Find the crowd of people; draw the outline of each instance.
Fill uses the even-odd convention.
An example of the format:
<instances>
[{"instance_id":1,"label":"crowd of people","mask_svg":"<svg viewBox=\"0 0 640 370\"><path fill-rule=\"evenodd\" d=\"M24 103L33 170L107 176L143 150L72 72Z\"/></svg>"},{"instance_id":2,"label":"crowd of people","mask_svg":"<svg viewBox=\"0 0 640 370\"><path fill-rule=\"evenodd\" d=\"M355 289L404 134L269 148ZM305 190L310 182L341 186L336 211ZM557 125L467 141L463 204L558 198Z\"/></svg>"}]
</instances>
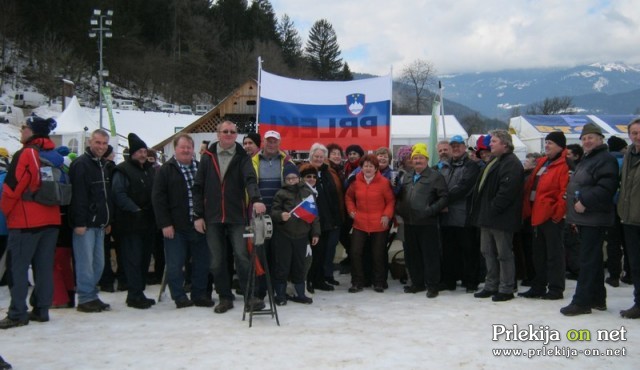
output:
<instances>
[{"instance_id":1,"label":"crowd of people","mask_svg":"<svg viewBox=\"0 0 640 370\"><path fill-rule=\"evenodd\" d=\"M634 306L619 313L626 318L640 318L640 208L632 205L640 203L640 118L627 125L631 146L613 136L606 145L601 129L592 123L585 125L580 136L581 145L568 145L563 132L551 132L545 137L544 154L527 158L524 164L516 157L510 133L499 129L481 137L474 148L468 148L460 135L437 144L438 163L430 167L427 143L400 148L394 160L391 149L382 147L368 154L356 143L344 149L335 143L311 145L308 161L297 164L283 149L279 132L249 133L240 145L236 125L228 120L217 125L217 141L201 143L198 161L194 140L187 133L174 136L174 155L160 166L143 140L133 133L128 136L128 156L116 166L107 131L94 130L83 154L76 156L66 148L57 148L48 135L56 126L55 120L31 116L21 128L22 147L8 163L6 150L0 149L0 176L3 180L0 227L0 245L7 250L7 278L11 299L7 317L0 321L2 330L25 325L31 321L48 322L50 308L76 308L78 312L93 313L111 310L99 295L100 290L110 292L117 275L119 290L127 290L126 305L134 309L150 309L156 301L144 295L152 253L178 309L194 306L211 307L220 314L234 308L235 293L244 296L244 310L264 310L268 287L273 283L276 305L314 302L308 293L334 290L340 283L334 278L337 243L341 243L347 255L340 268L351 273L350 294L372 287L379 294L388 289L389 247L394 238L401 239L410 280L403 292L412 294L423 292L432 300L445 290L456 290L459 282L474 298L505 302L518 295L528 299L563 300L566 278L578 279L572 302L559 312L571 317L606 309L606 284L616 288L621 281L634 284ZM265 241L261 262L273 271L270 282L265 275L257 276L257 289L247 292L251 259L243 234L251 218L264 213L273 217L274 237ZM34 196L41 188L45 161L63 169L72 190L70 204L46 204ZM299 206L306 201L316 210L309 218L300 215ZM603 246L606 239L609 277L604 279ZM111 270L111 247L116 249L118 272ZM29 298L28 266L33 266L34 286ZM518 280L530 289L518 292ZM292 282L293 294L288 294L287 283ZM217 292L217 305L211 294Z\"/></svg>"}]
</instances>

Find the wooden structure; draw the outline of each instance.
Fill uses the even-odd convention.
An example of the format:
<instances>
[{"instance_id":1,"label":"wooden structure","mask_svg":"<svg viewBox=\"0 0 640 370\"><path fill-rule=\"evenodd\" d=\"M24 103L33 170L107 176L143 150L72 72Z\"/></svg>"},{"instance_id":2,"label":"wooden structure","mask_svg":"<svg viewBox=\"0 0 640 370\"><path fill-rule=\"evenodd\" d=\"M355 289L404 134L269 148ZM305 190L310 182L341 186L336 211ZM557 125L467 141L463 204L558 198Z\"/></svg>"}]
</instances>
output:
<instances>
[{"instance_id":1,"label":"wooden structure","mask_svg":"<svg viewBox=\"0 0 640 370\"><path fill-rule=\"evenodd\" d=\"M152 147L156 150L167 152L167 146L170 146L175 136L181 133L187 133L192 135L198 143L197 137L202 136L196 134L209 133L215 133L218 124L224 121L231 121L236 124L240 133L247 133L255 130L255 123L257 110L258 90L256 80L250 79L234 90L218 104L191 124L159 143Z\"/></svg>"}]
</instances>

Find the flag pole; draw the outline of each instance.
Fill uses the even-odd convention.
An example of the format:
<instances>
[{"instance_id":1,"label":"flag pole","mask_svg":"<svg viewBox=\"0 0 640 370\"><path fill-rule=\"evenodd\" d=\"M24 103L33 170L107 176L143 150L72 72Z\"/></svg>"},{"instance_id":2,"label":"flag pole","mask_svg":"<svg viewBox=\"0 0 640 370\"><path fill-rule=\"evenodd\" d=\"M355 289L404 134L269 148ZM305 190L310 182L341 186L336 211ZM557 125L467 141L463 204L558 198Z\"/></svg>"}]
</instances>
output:
<instances>
[{"instance_id":1,"label":"flag pole","mask_svg":"<svg viewBox=\"0 0 640 370\"><path fill-rule=\"evenodd\" d=\"M393 94L391 94L389 102L389 141L387 147L391 149L392 152L394 150L393 149L391 145L391 131L393 116L392 107L393 109ZM393 65L391 65L390 68L390 91L393 91Z\"/></svg>"},{"instance_id":2,"label":"flag pole","mask_svg":"<svg viewBox=\"0 0 640 370\"><path fill-rule=\"evenodd\" d=\"M259 55L258 58L258 69L257 90L257 99L256 110L255 127L256 133L259 133L259 120L260 104L261 82L262 63L262 59Z\"/></svg>"},{"instance_id":3,"label":"flag pole","mask_svg":"<svg viewBox=\"0 0 640 370\"><path fill-rule=\"evenodd\" d=\"M443 88L440 79L438 82L439 86L440 100L440 113L442 118L443 132L444 140L447 140L446 126L445 122L444 109L443 92Z\"/></svg>"}]
</instances>

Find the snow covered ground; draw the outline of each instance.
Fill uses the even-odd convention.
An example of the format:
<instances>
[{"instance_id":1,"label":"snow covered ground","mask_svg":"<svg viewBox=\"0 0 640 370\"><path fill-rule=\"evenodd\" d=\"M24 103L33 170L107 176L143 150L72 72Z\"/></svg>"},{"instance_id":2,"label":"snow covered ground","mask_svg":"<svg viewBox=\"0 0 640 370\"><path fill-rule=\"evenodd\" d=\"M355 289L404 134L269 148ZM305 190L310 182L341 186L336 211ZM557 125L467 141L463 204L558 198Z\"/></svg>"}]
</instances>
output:
<instances>
[{"instance_id":1,"label":"snow covered ground","mask_svg":"<svg viewBox=\"0 0 640 370\"><path fill-rule=\"evenodd\" d=\"M632 287L624 284L618 288L608 287L608 311L570 318L562 316L558 310L570 301L575 285L575 281L568 281L565 299L561 301L547 301L519 298L503 303L495 303L488 299L477 299L460 288L454 292L444 292L434 299L427 299L424 294L404 294L399 281L389 280L390 289L381 294L369 289L357 294L348 294L349 275L336 276L341 283L335 292L316 292L311 306L291 303L278 308L280 326L269 316L255 316L252 329L242 319L241 298L236 299L236 307L225 314L215 314L211 308L192 307L178 310L166 293L162 301L147 311L125 307L125 293L101 293L102 299L112 305L112 311L94 314L80 313L72 309L51 310L51 321L47 323L32 322L27 326L0 332L0 353L18 369L151 369L376 369L381 368L416 369L562 369L637 369L640 358L640 320L622 319L617 312L632 305ZM529 324L538 330L536 341L507 341L503 335L493 342L494 325L503 325L510 331L515 325L528 331ZM603 351L610 349L624 350L625 356L588 356L580 354L567 358L568 350L593 350ZM513 357L495 356L492 351L502 348L524 349L524 355ZM7 287L0 287L0 315L5 316L10 301ZM573 342L566 338L579 332L571 330L589 330L591 341ZM605 330L612 336L623 335L625 340L597 340L597 330ZM159 284L147 288L148 297L158 298ZM544 348L546 356L525 357ZM560 339L544 344L544 337L554 339L554 330ZM560 355L552 356L545 350L554 351L556 345Z\"/></svg>"}]
</instances>

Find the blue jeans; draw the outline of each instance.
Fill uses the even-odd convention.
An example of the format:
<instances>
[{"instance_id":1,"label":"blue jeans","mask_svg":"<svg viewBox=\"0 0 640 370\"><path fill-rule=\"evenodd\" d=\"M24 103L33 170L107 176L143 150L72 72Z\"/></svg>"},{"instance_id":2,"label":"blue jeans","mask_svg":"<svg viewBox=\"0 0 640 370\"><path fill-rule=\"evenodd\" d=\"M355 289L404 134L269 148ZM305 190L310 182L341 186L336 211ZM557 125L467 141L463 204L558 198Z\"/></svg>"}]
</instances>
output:
<instances>
[{"instance_id":1,"label":"blue jeans","mask_svg":"<svg viewBox=\"0 0 640 370\"><path fill-rule=\"evenodd\" d=\"M249 263L249 256L246 244L243 238L244 224L232 224L208 223L206 226L206 238L211 256L211 269L213 276L216 291L221 299L233 300L234 296L231 289L227 260L227 250L225 242L226 234L232 246L238 278L242 289L246 288L248 279Z\"/></svg>"},{"instance_id":2,"label":"blue jeans","mask_svg":"<svg viewBox=\"0 0 640 370\"><path fill-rule=\"evenodd\" d=\"M166 281L171 293L171 298L175 301L186 298L186 294L184 290L184 277L183 268L188 261L186 259L189 254L192 262L191 277L192 286L191 295L192 299L202 298L207 296L206 288L208 280L208 274L210 263L210 254L204 234L199 233L194 229L183 231L176 231L173 239L164 238L164 246L166 266Z\"/></svg>"},{"instance_id":3,"label":"blue jeans","mask_svg":"<svg viewBox=\"0 0 640 370\"><path fill-rule=\"evenodd\" d=\"M35 284L34 289L36 300L36 306L33 310L38 310L39 315L43 317L47 314L53 298L53 273L55 246L59 230L57 226L32 229L10 229L8 236L8 269L10 273L9 284L11 299L8 315L12 320L26 320L28 316L26 300L28 292L28 270L30 264L33 268Z\"/></svg>"},{"instance_id":4,"label":"blue jeans","mask_svg":"<svg viewBox=\"0 0 640 370\"><path fill-rule=\"evenodd\" d=\"M104 251L104 229L92 227L87 229L83 235L73 234L73 249L75 261L76 283L76 289L78 296L78 303L83 304L98 299L98 291L97 286L100 280L104 267L105 260Z\"/></svg>"}]
</instances>

